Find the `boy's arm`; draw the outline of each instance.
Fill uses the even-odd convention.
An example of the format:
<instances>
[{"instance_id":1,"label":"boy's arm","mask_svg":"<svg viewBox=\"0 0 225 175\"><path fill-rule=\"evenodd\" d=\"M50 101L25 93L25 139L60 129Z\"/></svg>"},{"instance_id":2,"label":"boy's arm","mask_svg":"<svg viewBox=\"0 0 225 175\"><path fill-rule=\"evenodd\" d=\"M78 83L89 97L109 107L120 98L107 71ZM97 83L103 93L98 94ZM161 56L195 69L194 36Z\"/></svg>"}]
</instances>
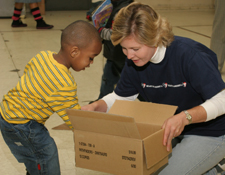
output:
<instances>
[{"instance_id":1,"label":"boy's arm","mask_svg":"<svg viewBox=\"0 0 225 175\"><path fill-rule=\"evenodd\" d=\"M100 35L103 40L111 40L112 30L112 26L110 28L100 27L99 25L95 27L97 28L97 29L100 34ZM113 18L112 24L113 24L114 20ZM116 14L114 17L115 19Z\"/></svg>"},{"instance_id":2,"label":"boy's arm","mask_svg":"<svg viewBox=\"0 0 225 175\"><path fill-rule=\"evenodd\" d=\"M81 108L78 102L77 94L77 90L76 87L64 87L57 91L51 94L51 95L47 100L48 105L52 108L52 110L58 114L71 129L73 129L72 125L66 112L66 109L77 109L79 110Z\"/></svg>"},{"instance_id":3,"label":"boy's arm","mask_svg":"<svg viewBox=\"0 0 225 175\"><path fill-rule=\"evenodd\" d=\"M111 28L107 28L102 27L98 28L98 33L99 31L100 35L103 40L111 40L112 29Z\"/></svg>"}]
</instances>

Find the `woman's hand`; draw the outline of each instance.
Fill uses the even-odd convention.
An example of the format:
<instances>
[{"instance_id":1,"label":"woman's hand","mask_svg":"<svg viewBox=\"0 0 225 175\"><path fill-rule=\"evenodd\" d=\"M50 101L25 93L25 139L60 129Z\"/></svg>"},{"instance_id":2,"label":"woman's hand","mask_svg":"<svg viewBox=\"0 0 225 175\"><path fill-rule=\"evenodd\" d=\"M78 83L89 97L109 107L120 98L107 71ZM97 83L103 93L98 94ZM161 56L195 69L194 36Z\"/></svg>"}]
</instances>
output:
<instances>
[{"instance_id":1,"label":"woman's hand","mask_svg":"<svg viewBox=\"0 0 225 175\"><path fill-rule=\"evenodd\" d=\"M162 128L166 130L164 131L163 144L165 146L167 146L167 151L169 151L171 146L171 142L173 138L179 136L184 129L185 126L189 124L189 122L186 117L186 115L184 112L180 112L180 113L169 118L165 121L162 127ZM189 109L188 110L188 111L192 117L192 123L198 123L205 122L207 118L207 114L205 109L201 106L196 106L196 107Z\"/></svg>"},{"instance_id":2,"label":"woman's hand","mask_svg":"<svg viewBox=\"0 0 225 175\"><path fill-rule=\"evenodd\" d=\"M88 111L95 111L95 106L92 104L94 103L90 104L89 104L81 107L81 110Z\"/></svg>"},{"instance_id":3,"label":"woman's hand","mask_svg":"<svg viewBox=\"0 0 225 175\"><path fill-rule=\"evenodd\" d=\"M92 103L81 107L81 110L89 111L93 111L106 112L107 110L107 105L104 100L99 100L97 101L96 101Z\"/></svg>"},{"instance_id":4,"label":"woman's hand","mask_svg":"<svg viewBox=\"0 0 225 175\"><path fill-rule=\"evenodd\" d=\"M163 145L167 147L167 151L170 151L172 139L180 135L184 129L185 125L188 125L189 123L184 112L182 112L169 118L165 121L162 127L164 130L165 128L163 140Z\"/></svg>"}]
</instances>

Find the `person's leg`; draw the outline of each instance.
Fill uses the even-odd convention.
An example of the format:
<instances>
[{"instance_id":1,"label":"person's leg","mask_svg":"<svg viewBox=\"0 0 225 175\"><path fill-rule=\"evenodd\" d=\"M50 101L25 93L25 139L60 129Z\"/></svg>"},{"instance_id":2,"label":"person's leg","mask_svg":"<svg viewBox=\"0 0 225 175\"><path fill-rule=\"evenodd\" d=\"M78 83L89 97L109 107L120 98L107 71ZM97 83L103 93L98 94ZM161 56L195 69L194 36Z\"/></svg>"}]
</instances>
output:
<instances>
[{"instance_id":1,"label":"person's leg","mask_svg":"<svg viewBox=\"0 0 225 175\"><path fill-rule=\"evenodd\" d=\"M39 3L30 3L29 5L31 10L32 16L33 14L34 19L37 23L36 28L39 29L50 29L54 27L53 25L46 24L41 15L40 10L38 4Z\"/></svg>"},{"instance_id":2,"label":"person's leg","mask_svg":"<svg viewBox=\"0 0 225 175\"><path fill-rule=\"evenodd\" d=\"M48 131L44 125L33 121L31 125L30 126L30 131L28 137L29 137L30 145L35 149L35 153L33 150L33 155L35 159L31 160L25 162L25 164L29 173L33 175L34 169L37 170L37 173L40 172L43 174L50 175L58 175L60 174L60 170L57 147L52 137L50 136Z\"/></svg>"},{"instance_id":3,"label":"person's leg","mask_svg":"<svg viewBox=\"0 0 225 175\"><path fill-rule=\"evenodd\" d=\"M211 40L210 47L217 55L218 61L218 67L220 71L221 72L224 65L225 55L225 21L225 1L223 0L216 0L215 3L215 14L213 24Z\"/></svg>"},{"instance_id":4,"label":"person's leg","mask_svg":"<svg viewBox=\"0 0 225 175\"><path fill-rule=\"evenodd\" d=\"M28 25L23 23L22 22L20 19L21 12L23 7L23 3L15 3L14 12L12 17L13 21L11 25L13 27L25 27Z\"/></svg>"},{"instance_id":5,"label":"person's leg","mask_svg":"<svg viewBox=\"0 0 225 175\"><path fill-rule=\"evenodd\" d=\"M100 93L98 99L100 99L106 95L112 92L113 92L114 88L114 87L117 83L120 77L119 73L116 72L112 61L108 60L107 60L104 68L101 82Z\"/></svg>"},{"instance_id":6,"label":"person's leg","mask_svg":"<svg viewBox=\"0 0 225 175\"><path fill-rule=\"evenodd\" d=\"M218 175L225 175L225 158L224 156L223 160L220 161L214 168L210 170L206 173L203 175L209 175L213 173L211 172L216 172L217 174Z\"/></svg>"},{"instance_id":7,"label":"person's leg","mask_svg":"<svg viewBox=\"0 0 225 175\"><path fill-rule=\"evenodd\" d=\"M9 147L12 153L20 163L24 163L28 172L28 174L37 175L41 174L46 175L60 175L60 169L59 165L58 154L56 145L54 141L50 136L47 130L43 124L38 123L35 121L31 121L25 124L21 124L15 125L7 123L0 115L0 125L3 137L6 143Z\"/></svg>"},{"instance_id":8,"label":"person's leg","mask_svg":"<svg viewBox=\"0 0 225 175\"><path fill-rule=\"evenodd\" d=\"M180 143L179 143L174 147L170 158L167 166L166 166L154 174L161 175L173 175L177 174L182 175L200 175L205 173L208 175L212 175L218 173L215 171L208 171L217 165L223 158L225 155L225 136L217 137L212 137L196 136L190 135L192 136L184 136Z\"/></svg>"}]
</instances>

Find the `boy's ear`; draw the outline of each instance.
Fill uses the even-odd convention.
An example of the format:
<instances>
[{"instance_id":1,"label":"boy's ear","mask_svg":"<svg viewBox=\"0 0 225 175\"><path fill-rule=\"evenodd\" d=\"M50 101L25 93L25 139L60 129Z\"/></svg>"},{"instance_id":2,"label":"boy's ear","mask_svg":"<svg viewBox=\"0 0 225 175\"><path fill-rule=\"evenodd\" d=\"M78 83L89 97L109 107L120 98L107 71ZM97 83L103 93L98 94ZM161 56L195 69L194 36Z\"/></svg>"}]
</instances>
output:
<instances>
[{"instance_id":1,"label":"boy's ear","mask_svg":"<svg viewBox=\"0 0 225 175\"><path fill-rule=\"evenodd\" d=\"M75 58L73 57L76 57L79 53L80 51L78 47L77 46L73 46L71 49L71 53L70 51L71 57Z\"/></svg>"}]
</instances>

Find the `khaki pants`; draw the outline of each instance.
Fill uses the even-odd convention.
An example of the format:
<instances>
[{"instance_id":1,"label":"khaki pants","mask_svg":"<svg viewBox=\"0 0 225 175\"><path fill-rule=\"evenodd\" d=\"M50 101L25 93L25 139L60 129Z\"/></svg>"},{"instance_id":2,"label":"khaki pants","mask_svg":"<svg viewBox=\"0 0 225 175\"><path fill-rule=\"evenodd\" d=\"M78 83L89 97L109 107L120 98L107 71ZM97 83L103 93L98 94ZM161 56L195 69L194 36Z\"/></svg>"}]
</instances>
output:
<instances>
[{"instance_id":1,"label":"khaki pants","mask_svg":"<svg viewBox=\"0 0 225 175\"><path fill-rule=\"evenodd\" d=\"M217 55L218 59L218 67L221 73L223 68L225 57L225 0L216 0L215 3L215 14L213 23L212 34L211 38L210 49L214 51Z\"/></svg>"}]
</instances>

